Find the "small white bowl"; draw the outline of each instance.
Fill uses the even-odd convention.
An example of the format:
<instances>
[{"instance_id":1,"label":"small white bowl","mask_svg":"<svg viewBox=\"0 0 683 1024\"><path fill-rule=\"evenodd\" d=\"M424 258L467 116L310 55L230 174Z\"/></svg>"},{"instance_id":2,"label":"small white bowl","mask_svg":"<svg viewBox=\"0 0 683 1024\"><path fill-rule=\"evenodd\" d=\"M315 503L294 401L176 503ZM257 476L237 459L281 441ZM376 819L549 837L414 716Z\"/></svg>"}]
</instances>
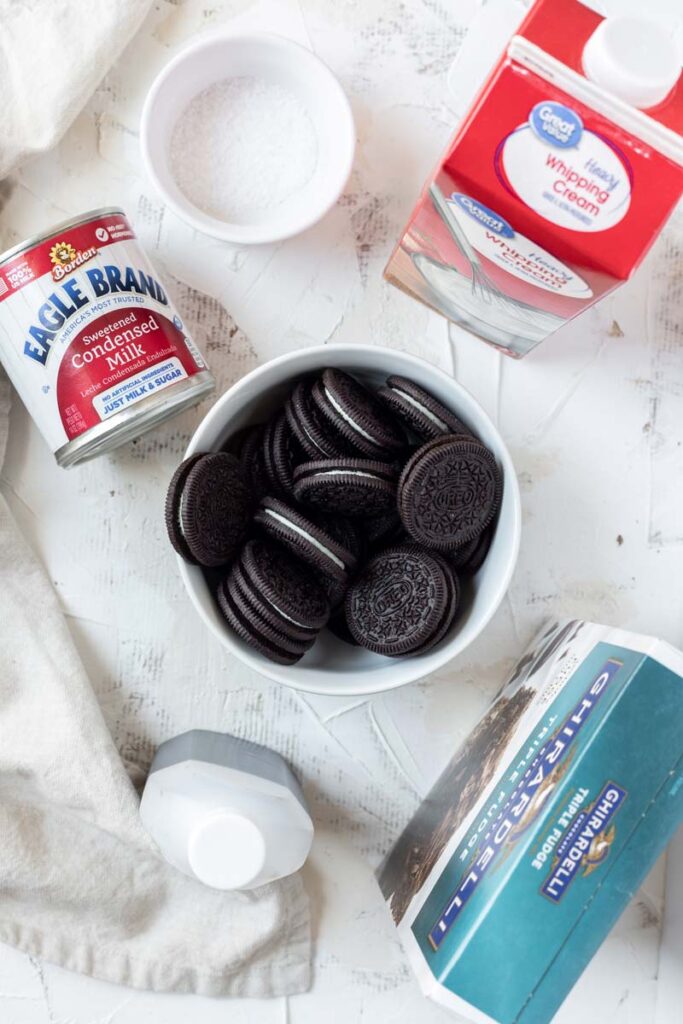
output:
<instances>
[{"instance_id":1,"label":"small white bowl","mask_svg":"<svg viewBox=\"0 0 683 1024\"><path fill-rule=\"evenodd\" d=\"M275 242L304 231L325 215L338 199L350 174L355 147L355 129L350 105L339 83L324 63L309 50L288 39L269 33L238 34L221 32L204 36L174 57L157 76L146 98L141 119L140 144L146 172L168 205L193 228L220 239L239 244ZM178 187L169 165L169 144L176 121L194 97L217 81L241 76L258 78L289 90L298 98L310 117L318 139L318 157L316 170L307 184L274 210L265 211L261 219L247 223L233 223L213 217L193 204Z\"/></svg>"},{"instance_id":2,"label":"small white bowl","mask_svg":"<svg viewBox=\"0 0 683 1024\"><path fill-rule=\"evenodd\" d=\"M262 422L283 404L295 380L328 366L344 368L365 382L380 386L390 374L408 376L449 407L493 450L504 475L503 499L492 544L487 559L467 590L468 597L452 630L440 644L423 654L401 659L386 658L342 642L325 629L311 650L295 666L280 666L263 657L238 638L227 625L213 599L200 569L178 558L180 572L191 599L204 622L226 648L251 668L270 678L302 691L331 695L362 695L388 690L425 677L464 651L483 630L504 597L516 563L521 535L521 505L517 479L509 453L495 426L472 396L450 376L419 358L379 346L330 345L301 350L275 358L246 375L220 398L198 426L185 455L217 449L244 426Z\"/></svg>"}]
</instances>

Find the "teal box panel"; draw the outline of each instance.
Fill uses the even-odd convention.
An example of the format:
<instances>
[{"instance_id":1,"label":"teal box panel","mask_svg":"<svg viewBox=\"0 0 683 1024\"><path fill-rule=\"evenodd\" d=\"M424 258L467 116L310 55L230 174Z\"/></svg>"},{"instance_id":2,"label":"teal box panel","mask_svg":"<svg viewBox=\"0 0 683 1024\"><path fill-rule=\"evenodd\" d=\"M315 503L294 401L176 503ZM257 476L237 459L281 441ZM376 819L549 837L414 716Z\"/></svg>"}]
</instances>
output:
<instances>
[{"instance_id":1,"label":"teal box panel","mask_svg":"<svg viewBox=\"0 0 683 1024\"><path fill-rule=\"evenodd\" d=\"M683 816L683 676L683 655L652 640L579 621L546 631L537 647L525 656L497 701L522 708L504 737L493 776L487 766L487 741L501 743L494 704L427 798L378 875L423 987L441 1002L478 1020L488 1019L503 1024L547 1024L615 922ZM478 801L458 808L448 807L449 785L454 779L453 800L462 805L470 787L478 787ZM416 857L429 856L425 873ZM520 704L525 685L530 692Z\"/></svg>"}]
</instances>

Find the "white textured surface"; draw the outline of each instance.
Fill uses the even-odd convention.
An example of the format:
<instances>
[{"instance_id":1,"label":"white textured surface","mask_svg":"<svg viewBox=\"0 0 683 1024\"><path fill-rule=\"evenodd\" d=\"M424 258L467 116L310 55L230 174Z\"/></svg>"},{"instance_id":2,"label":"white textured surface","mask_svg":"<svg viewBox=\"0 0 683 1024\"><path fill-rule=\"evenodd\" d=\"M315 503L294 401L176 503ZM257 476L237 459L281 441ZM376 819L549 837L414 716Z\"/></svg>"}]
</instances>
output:
<instances>
[{"instance_id":1,"label":"white textured surface","mask_svg":"<svg viewBox=\"0 0 683 1024\"><path fill-rule=\"evenodd\" d=\"M67 472L57 469L18 402L13 410L10 449L1 486L51 576L123 757L145 766L159 740L193 726L229 730L276 747L300 769L318 831L305 879L314 905L316 977L312 994L260 1004L153 996L94 983L0 947L0 1020L9 1024L138 1024L145 1022L347 1024L351 1021L422 1024L453 1019L423 1000L406 967L370 870L501 682L504 673L544 617L567 612L656 634L680 646L683 641L683 544L681 392L682 224L671 223L632 282L517 364L452 328L450 341L443 321L382 282L381 270L425 177L453 127L444 76L475 6L474 0L243 0L207 5L202 0L158 1L141 32L54 154L27 166L13 181L2 183L3 249L65 217L103 204L123 204L151 256L165 272L197 340L217 374L220 390L258 362L290 348L330 341L372 341L416 352L455 372L496 419L515 459L523 491L525 522L519 567L508 596L491 626L467 655L429 681L371 700L308 700L253 675L229 658L200 626L183 592L161 521L164 488L203 409L190 412L113 456ZM166 210L141 177L136 132L144 91L169 54L195 32L237 16L235 27L266 27L308 42L339 76L352 101L360 139L354 173L342 201L323 222L302 236L274 247L234 248L196 235ZM558 1024L651 1024L655 1012L663 868L658 865L557 1016Z\"/></svg>"}]
</instances>

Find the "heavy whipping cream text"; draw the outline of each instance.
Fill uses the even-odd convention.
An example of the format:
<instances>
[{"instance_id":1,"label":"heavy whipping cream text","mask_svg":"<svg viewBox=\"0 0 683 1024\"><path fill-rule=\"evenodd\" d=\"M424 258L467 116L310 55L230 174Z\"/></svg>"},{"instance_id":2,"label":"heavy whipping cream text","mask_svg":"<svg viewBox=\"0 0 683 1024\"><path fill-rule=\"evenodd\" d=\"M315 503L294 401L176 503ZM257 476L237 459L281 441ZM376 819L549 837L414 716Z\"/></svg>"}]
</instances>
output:
<instances>
[{"instance_id":1,"label":"heavy whipping cream text","mask_svg":"<svg viewBox=\"0 0 683 1024\"><path fill-rule=\"evenodd\" d=\"M191 404L213 387L210 373L158 279L145 258L124 215L114 209L83 217L62 227L48 237L9 253L0 262L0 357L20 395L62 465L78 461L68 447L74 442L87 446L94 427L99 445L105 421L111 420L112 444L101 443L102 450L115 446L116 437L136 437L135 420L139 413L147 426L169 414L166 408ZM182 394L171 396L172 387L183 384ZM131 409L125 421L115 414Z\"/></svg>"},{"instance_id":2,"label":"heavy whipping cream text","mask_svg":"<svg viewBox=\"0 0 683 1024\"><path fill-rule=\"evenodd\" d=\"M579 232L604 231L617 224L628 214L631 198L631 174L628 158L620 146L606 141L597 133L587 129L577 111L567 104L550 102L539 104L530 111L527 121L517 126L502 143L495 164L499 176L528 206L549 222Z\"/></svg>"},{"instance_id":3,"label":"heavy whipping cream text","mask_svg":"<svg viewBox=\"0 0 683 1024\"><path fill-rule=\"evenodd\" d=\"M596 203L603 204L609 200L610 192L618 183L618 179L613 175L606 174L612 183L609 189L603 188L593 177L587 176L553 155L548 155L546 162L547 166L559 175L552 187L555 193L564 196L595 216L600 212ZM592 160L588 160L585 167L589 171L595 167L599 181L602 176L599 166ZM594 202L588 197L594 197Z\"/></svg>"}]
</instances>

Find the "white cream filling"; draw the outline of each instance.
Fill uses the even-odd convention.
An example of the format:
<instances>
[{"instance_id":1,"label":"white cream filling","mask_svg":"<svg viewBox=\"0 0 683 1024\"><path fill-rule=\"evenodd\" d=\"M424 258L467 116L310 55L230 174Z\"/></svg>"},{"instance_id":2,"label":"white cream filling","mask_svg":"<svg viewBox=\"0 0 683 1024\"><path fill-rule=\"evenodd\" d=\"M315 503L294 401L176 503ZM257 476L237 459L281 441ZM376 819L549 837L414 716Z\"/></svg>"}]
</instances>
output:
<instances>
[{"instance_id":1,"label":"white cream filling","mask_svg":"<svg viewBox=\"0 0 683 1024\"><path fill-rule=\"evenodd\" d=\"M266 514L270 516L277 521L308 541L313 546L342 569L345 569L344 562L339 558L328 548L320 542L311 534L286 517L270 509L265 509Z\"/></svg>"},{"instance_id":2,"label":"white cream filling","mask_svg":"<svg viewBox=\"0 0 683 1024\"><path fill-rule=\"evenodd\" d=\"M327 388L323 387L324 393L329 402L347 424L348 424L365 438L373 444L378 445L377 440L359 426L341 407Z\"/></svg>"},{"instance_id":3,"label":"white cream filling","mask_svg":"<svg viewBox=\"0 0 683 1024\"><path fill-rule=\"evenodd\" d=\"M394 387L393 390L432 422L442 431L447 432L449 429L448 425L438 417L429 409L411 395L404 391Z\"/></svg>"},{"instance_id":4,"label":"white cream filling","mask_svg":"<svg viewBox=\"0 0 683 1024\"><path fill-rule=\"evenodd\" d=\"M374 480L383 480L383 478L369 472L356 470L331 470L327 471L320 471L315 473L315 477L328 476L348 476L365 477Z\"/></svg>"},{"instance_id":5,"label":"white cream filling","mask_svg":"<svg viewBox=\"0 0 683 1024\"><path fill-rule=\"evenodd\" d=\"M186 504L186 497L185 497L184 488L181 492L180 498L178 504L178 509L176 519L176 524L183 539L186 540L185 533L183 527L183 514Z\"/></svg>"},{"instance_id":6,"label":"white cream filling","mask_svg":"<svg viewBox=\"0 0 683 1024\"><path fill-rule=\"evenodd\" d=\"M305 435L310 440L312 444L323 456L328 456L324 449L320 446L312 436L303 423L299 419L299 424Z\"/></svg>"},{"instance_id":7,"label":"white cream filling","mask_svg":"<svg viewBox=\"0 0 683 1024\"><path fill-rule=\"evenodd\" d=\"M305 630L309 628L306 624L302 623L288 615L277 605L273 602L269 600L269 602L274 609L285 619L293 624L298 627Z\"/></svg>"}]
</instances>

